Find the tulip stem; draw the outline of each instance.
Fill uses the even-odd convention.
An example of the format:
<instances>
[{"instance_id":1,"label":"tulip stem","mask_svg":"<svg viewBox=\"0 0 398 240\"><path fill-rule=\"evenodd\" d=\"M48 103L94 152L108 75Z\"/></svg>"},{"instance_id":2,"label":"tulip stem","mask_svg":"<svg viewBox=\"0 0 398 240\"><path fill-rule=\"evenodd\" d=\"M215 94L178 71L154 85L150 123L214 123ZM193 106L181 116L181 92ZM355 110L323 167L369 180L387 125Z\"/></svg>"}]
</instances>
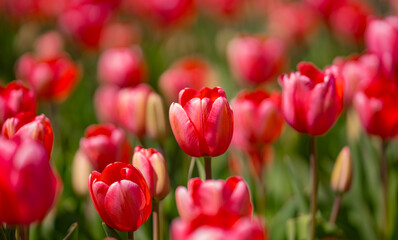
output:
<instances>
[{"instance_id":1,"label":"tulip stem","mask_svg":"<svg viewBox=\"0 0 398 240\"><path fill-rule=\"evenodd\" d=\"M388 164L386 156L386 150L388 143L386 140L382 140L381 147L380 168L380 178L382 186L382 203L381 201L382 216L381 227L382 225L381 233L382 239L386 239L386 237L388 229Z\"/></svg>"},{"instance_id":2,"label":"tulip stem","mask_svg":"<svg viewBox=\"0 0 398 240\"><path fill-rule=\"evenodd\" d=\"M311 199L310 203L311 215L310 222L311 220L310 231L310 240L314 240L315 239L316 231L316 222L317 202L318 180L318 171L316 155L316 139L313 135L310 138L310 153L311 175Z\"/></svg>"},{"instance_id":3,"label":"tulip stem","mask_svg":"<svg viewBox=\"0 0 398 240\"><path fill-rule=\"evenodd\" d=\"M329 222L332 224L335 224L337 219L341 204L342 196L342 194L338 193L335 197L333 205L332 211Z\"/></svg>"},{"instance_id":4,"label":"tulip stem","mask_svg":"<svg viewBox=\"0 0 398 240\"><path fill-rule=\"evenodd\" d=\"M128 232L128 240L134 240L134 232Z\"/></svg>"},{"instance_id":5,"label":"tulip stem","mask_svg":"<svg viewBox=\"0 0 398 240\"><path fill-rule=\"evenodd\" d=\"M29 240L29 226L18 226L17 230L18 234L18 238L16 239L21 240Z\"/></svg>"},{"instance_id":6,"label":"tulip stem","mask_svg":"<svg viewBox=\"0 0 398 240\"><path fill-rule=\"evenodd\" d=\"M212 179L212 175L211 162L211 157L207 156L204 157L205 168L206 180L211 179Z\"/></svg>"},{"instance_id":7,"label":"tulip stem","mask_svg":"<svg viewBox=\"0 0 398 240\"><path fill-rule=\"evenodd\" d=\"M153 200L153 210L152 214L153 222L153 240L160 240L160 228L159 213L160 215L159 208L159 201L155 200Z\"/></svg>"}]
</instances>

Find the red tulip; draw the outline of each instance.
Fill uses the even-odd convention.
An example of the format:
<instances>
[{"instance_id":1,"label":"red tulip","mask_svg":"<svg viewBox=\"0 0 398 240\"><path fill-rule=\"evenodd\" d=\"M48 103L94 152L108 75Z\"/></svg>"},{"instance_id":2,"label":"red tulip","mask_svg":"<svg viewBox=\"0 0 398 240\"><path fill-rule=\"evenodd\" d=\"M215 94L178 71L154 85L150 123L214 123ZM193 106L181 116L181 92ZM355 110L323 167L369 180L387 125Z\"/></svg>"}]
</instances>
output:
<instances>
[{"instance_id":1,"label":"red tulip","mask_svg":"<svg viewBox=\"0 0 398 240\"><path fill-rule=\"evenodd\" d=\"M329 17L329 21L332 29L336 34L344 40L348 40L353 42L360 43L363 41L365 32L367 25L369 19L373 12L371 7L365 3L367 1L354 0L350 0L341 5L337 7L332 12Z\"/></svg>"},{"instance_id":2,"label":"red tulip","mask_svg":"<svg viewBox=\"0 0 398 240\"><path fill-rule=\"evenodd\" d=\"M104 27L110 20L114 14L114 10L118 7L121 1L119 0L103 0L99 1L93 0L82 0L78 1L67 1L66 8L58 18L58 23L61 29L86 47L94 49L98 48L102 31Z\"/></svg>"},{"instance_id":3,"label":"red tulip","mask_svg":"<svg viewBox=\"0 0 398 240\"><path fill-rule=\"evenodd\" d=\"M169 112L169 117L171 128L178 143L184 152L194 157L209 156L214 157L223 154L228 148L232 138L233 130L233 112L226 98L224 90L218 86L212 89L203 88L198 92L193 89L187 88L181 91L179 95L179 103L172 103Z\"/></svg>"},{"instance_id":4,"label":"red tulip","mask_svg":"<svg viewBox=\"0 0 398 240\"><path fill-rule=\"evenodd\" d=\"M252 36L246 35L234 38L228 45L227 52L230 67L240 81L246 84L251 84L256 85L268 82L276 78L282 71L286 63L285 45L278 39L271 37Z\"/></svg>"},{"instance_id":5,"label":"red tulip","mask_svg":"<svg viewBox=\"0 0 398 240\"><path fill-rule=\"evenodd\" d=\"M305 2L309 4L311 6L318 12L326 19L328 19L331 14L332 14L334 10L345 4L348 1L346 0L305 0Z\"/></svg>"},{"instance_id":6,"label":"red tulip","mask_svg":"<svg viewBox=\"0 0 398 240\"><path fill-rule=\"evenodd\" d=\"M117 124L118 122L118 111L116 107L114 106L117 106L117 99L119 91L119 87L112 85L101 85L96 91L94 97L94 106L97 118L100 122Z\"/></svg>"},{"instance_id":7,"label":"red tulip","mask_svg":"<svg viewBox=\"0 0 398 240\"><path fill-rule=\"evenodd\" d=\"M169 103L178 101L178 96L179 92L185 88L192 88L196 90L199 90L204 87L211 87L215 84L211 77L211 69L208 63L204 59L197 57L186 57L181 59L176 62L166 71L160 76L159 83L159 87Z\"/></svg>"},{"instance_id":8,"label":"red tulip","mask_svg":"<svg viewBox=\"0 0 398 240\"><path fill-rule=\"evenodd\" d=\"M29 111L36 112L37 105L33 91L30 90L26 87L19 81L15 81L10 83L4 88L0 87L0 127L7 118L15 116L19 113Z\"/></svg>"},{"instance_id":9,"label":"red tulip","mask_svg":"<svg viewBox=\"0 0 398 240\"><path fill-rule=\"evenodd\" d=\"M272 7L269 11L268 18L269 16L268 26L273 35L279 36L280 38L289 43L300 44L304 42L312 36L316 31L318 29L319 21L317 14L304 2L289 2L287 3L279 3Z\"/></svg>"},{"instance_id":10,"label":"red tulip","mask_svg":"<svg viewBox=\"0 0 398 240\"><path fill-rule=\"evenodd\" d=\"M83 152L87 157L93 165L95 169L101 172L108 164L115 162L122 162L127 163L131 160L132 151L131 147L123 130L118 128L111 124L101 124L97 125L92 125L87 128L85 133L85 137L80 140L80 146Z\"/></svg>"},{"instance_id":11,"label":"red tulip","mask_svg":"<svg viewBox=\"0 0 398 240\"><path fill-rule=\"evenodd\" d=\"M2 129L2 135L9 139L16 137L26 138L30 138L38 141L42 143L45 147L49 156L51 156L52 149L53 145L53 131L49 119L42 114L37 116L32 112L26 112L18 114L14 117L8 118L4 123Z\"/></svg>"},{"instance_id":12,"label":"red tulip","mask_svg":"<svg viewBox=\"0 0 398 240\"><path fill-rule=\"evenodd\" d=\"M65 0L56 0L52 1L40 0L0 0L0 7L4 4L4 13L8 14L15 18L23 20L27 18L36 20L51 19L55 18L58 14L62 11L65 4Z\"/></svg>"},{"instance_id":13,"label":"red tulip","mask_svg":"<svg viewBox=\"0 0 398 240\"><path fill-rule=\"evenodd\" d=\"M232 102L232 107L234 110L234 117L235 121L234 128L234 132L232 144L244 150L248 151L252 150L259 145L263 145L274 141L279 138L282 130L284 119L281 110L281 97L279 92L275 92L269 95L265 90L257 90L252 92L244 90L239 93Z\"/></svg>"},{"instance_id":14,"label":"red tulip","mask_svg":"<svg viewBox=\"0 0 398 240\"><path fill-rule=\"evenodd\" d=\"M377 135L384 139L395 137L398 133L398 88L397 83L381 78L366 88L358 92L355 96L354 101L354 105L358 113L363 126L369 134Z\"/></svg>"},{"instance_id":15,"label":"red tulip","mask_svg":"<svg viewBox=\"0 0 398 240\"><path fill-rule=\"evenodd\" d=\"M70 58L68 55L60 53L56 57L48 59L34 56L28 53L24 55L18 60L16 68L17 76L29 84L39 99L50 101L62 101L66 99L79 81L79 70L75 63Z\"/></svg>"},{"instance_id":16,"label":"red tulip","mask_svg":"<svg viewBox=\"0 0 398 240\"><path fill-rule=\"evenodd\" d=\"M341 112L343 105L343 96L342 87L337 84L336 76L329 71L322 72L310 63L301 62L298 66L298 72L282 75L279 80L283 89L282 98L282 112L287 123L300 133L305 133L316 136L324 134L330 129L337 119Z\"/></svg>"},{"instance_id":17,"label":"red tulip","mask_svg":"<svg viewBox=\"0 0 398 240\"><path fill-rule=\"evenodd\" d=\"M142 136L145 134L146 124L146 113L147 101L150 94L153 90L149 85L141 84L133 88L125 88L119 91L117 103L118 115L119 120L119 124L129 131L131 133L138 136Z\"/></svg>"},{"instance_id":18,"label":"red tulip","mask_svg":"<svg viewBox=\"0 0 398 240\"><path fill-rule=\"evenodd\" d=\"M383 67L385 71L389 76L393 76L398 77L398 16L393 16L385 18L384 20L374 20L370 22L368 27L366 31L366 44L369 52L376 54L381 60Z\"/></svg>"},{"instance_id":19,"label":"red tulip","mask_svg":"<svg viewBox=\"0 0 398 240\"><path fill-rule=\"evenodd\" d=\"M160 200L167 196L170 191L170 186L168 173L166 163L161 153L160 153L155 149L151 148L147 149L142 148L141 146L136 146L134 154L132 163L143 175L149 188L152 198Z\"/></svg>"},{"instance_id":20,"label":"red tulip","mask_svg":"<svg viewBox=\"0 0 398 240\"><path fill-rule=\"evenodd\" d=\"M176 27L181 26L188 23L192 20L195 15L195 6L193 0L126 0L126 7L133 11L137 15L161 28L172 28Z\"/></svg>"},{"instance_id":21,"label":"red tulip","mask_svg":"<svg viewBox=\"0 0 398 240\"><path fill-rule=\"evenodd\" d=\"M130 46L139 42L140 38L140 32L138 28L135 24L118 22L107 24L104 28L101 33L100 41L100 45L101 49L118 48L126 48Z\"/></svg>"},{"instance_id":22,"label":"red tulip","mask_svg":"<svg viewBox=\"0 0 398 240\"><path fill-rule=\"evenodd\" d=\"M176 189L176 202L179 214L184 221L197 222L206 222L209 224L219 224L217 223L221 218L224 225L233 225L239 218L246 217L251 217L253 209L250 197L250 192L244 180L240 177L229 177L226 181L220 180L207 180L203 182L200 178L196 178L189 180L188 189L181 186Z\"/></svg>"},{"instance_id":23,"label":"red tulip","mask_svg":"<svg viewBox=\"0 0 398 240\"><path fill-rule=\"evenodd\" d=\"M112 84L116 85L120 87L133 87L145 81L146 79L145 63L144 62L141 49L137 46L131 48L119 48L109 49L104 52L101 56L98 63L98 73L97 73L99 81L103 83Z\"/></svg>"},{"instance_id":24,"label":"red tulip","mask_svg":"<svg viewBox=\"0 0 398 240\"><path fill-rule=\"evenodd\" d=\"M42 220L48 212L53 204L59 189L60 181L53 172L49 164L49 157L45 148L42 144L30 139L20 139L8 140L0 137L0 222L12 225L28 225L34 222Z\"/></svg>"},{"instance_id":25,"label":"red tulip","mask_svg":"<svg viewBox=\"0 0 398 240\"><path fill-rule=\"evenodd\" d=\"M226 215L225 217L216 219L208 219L209 221L214 222L219 222L216 224L205 222L201 222L197 223L189 222L179 219L173 221L171 228L171 239L176 240L203 240L207 239L218 240L266 240L265 231L263 228L263 224L258 218L250 219L249 217L245 217L240 219L234 224L225 226L222 222L226 220Z\"/></svg>"},{"instance_id":26,"label":"red tulip","mask_svg":"<svg viewBox=\"0 0 398 240\"><path fill-rule=\"evenodd\" d=\"M238 17L239 14L243 12L245 5L246 0L196 0L196 3L200 6L203 11L213 16L222 20L234 19L234 18Z\"/></svg>"},{"instance_id":27,"label":"red tulip","mask_svg":"<svg viewBox=\"0 0 398 240\"><path fill-rule=\"evenodd\" d=\"M152 208L152 203L150 193L144 178L140 172L132 165L118 162L107 166L102 173L97 172L95 171L90 174L89 181L89 190L92 201L98 213L104 222L109 226L120 231L125 231L129 232L136 231L149 218Z\"/></svg>"},{"instance_id":28,"label":"red tulip","mask_svg":"<svg viewBox=\"0 0 398 240\"><path fill-rule=\"evenodd\" d=\"M42 59L50 59L57 58L64 50L64 45L62 37L59 32L55 31L49 31L39 36L39 37L35 42L35 46L34 46L36 54Z\"/></svg>"}]
</instances>

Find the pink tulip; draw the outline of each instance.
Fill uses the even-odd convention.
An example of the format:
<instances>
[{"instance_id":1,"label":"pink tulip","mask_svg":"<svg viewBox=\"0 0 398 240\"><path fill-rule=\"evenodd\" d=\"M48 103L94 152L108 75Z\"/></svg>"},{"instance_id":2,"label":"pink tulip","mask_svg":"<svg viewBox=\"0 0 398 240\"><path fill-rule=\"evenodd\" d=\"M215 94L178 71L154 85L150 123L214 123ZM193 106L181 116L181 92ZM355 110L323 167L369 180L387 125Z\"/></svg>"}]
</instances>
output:
<instances>
[{"instance_id":1,"label":"pink tulip","mask_svg":"<svg viewBox=\"0 0 398 240\"><path fill-rule=\"evenodd\" d=\"M322 72L310 63L303 62L298 64L298 72L282 75L279 80L280 84L283 88L282 99L282 112L287 123L300 133L305 133L316 136L324 134L332 127L340 114L343 106L343 88L336 83L336 77L332 72L328 71Z\"/></svg>"},{"instance_id":2,"label":"pink tulip","mask_svg":"<svg viewBox=\"0 0 398 240\"><path fill-rule=\"evenodd\" d=\"M37 116L32 112L25 112L19 114L14 117L8 118L4 123L2 129L2 134L5 138L10 139L17 137L26 138L30 138L38 141L42 143L45 147L49 156L51 156L52 149L53 145L53 131L49 119L42 114Z\"/></svg>"},{"instance_id":3,"label":"pink tulip","mask_svg":"<svg viewBox=\"0 0 398 240\"><path fill-rule=\"evenodd\" d=\"M354 98L354 105L357 111L362 124L368 133L379 136L384 139L395 137L398 133L398 87L396 83L386 79L380 78L369 86L356 94Z\"/></svg>"},{"instance_id":4,"label":"pink tulip","mask_svg":"<svg viewBox=\"0 0 398 240\"><path fill-rule=\"evenodd\" d=\"M123 162L127 163L131 160L132 150L130 146L126 135L123 130L118 128L111 124L101 124L99 125L92 125L87 128L85 133L85 137L80 140L80 147L84 153L90 161L96 170L101 171L109 164L115 162Z\"/></svg>"},{"instance_id":5,"label":"pink tulip","mask_svg":"<svg viewBox=\"0 0 398 240\"><path fill-rule=\"evenodd\" d=\"M279 138L282 130L284 119L281 110L281 97L279 92L275 92L269 95L265 90L257 90L252 92L243 90L232 100L232 107L234 110L234 117L235 121L234 128L234 133L232 141L233 145L247 151L253 150L257 147L274 141Z\"/></svg>"},{"instance_id":6,"label":"pink tulip","mask_svg":"<svg viewBox=\"0 0 398 240\"><path fill-rule=\"evenodd\" d=\"M149 218L152 208L152 203L150 193L144 178L140 172L132 165L118 162L107 166L102 173L96 172L97 171L92 172L89 178L89 190L92 201L98 213L104 222L109 226L120 231L125 231L129 232L136 231Z\"/></svg>"},{"instance_id":7,"label":"pink tulip","mask_svg":"<svg viewBox=\"0 0 398 240\"><path fill-rule=\"evenodd\" d=\"M0 127L7 118L15 116L19 113L29 111L36 112L37 105L33 91L29 90L23 83L19 81L15 81L10 83L4 88L0 87Z\"/></svg>"},{"instance_id":8,"label":"pink tulip","mask_svg":"<svg viewBox=\"0 0 398 240\"><path fill-rule=\"evenodd\" d=\"M284 44L278 39L271 37L267 37L244 35L235 38L228 44L227 53L229 64L231 69L239 80L246 84L258 85L264 83L274 80L283 70L286 64L286 53Z\"/></svg>"},{"instance_id":9,"label":"pink tulip","mask_svg":"<svg viewBox=\"0 0 398 240\"><path fill-rule=\"evenodd\" d=\"M191 156L197 157L206 156L214 157L223 154L228 148L232 138L233 130L233 112L226 98L224 90L218 86L212 89L208 88L203 88L198 92L193 89L187 88L181 91L179 95L179 103L172 103L169 112L169 117L171 128L178 143L184 152Z\"/></svg>"},{"instance_id":10,"label":"pink tulip","mask_svg":"<svg viewBox=\"0 0 398 240\"><path fill-rule=\"evenodd\" d=\"M188 184L188 189L181 186L176 189L176 200L178 212L184 221L197 222L206 221L216 223L220 218L223 219L225 225L232 224L236 222L239 218L246 217L251 217L253 209L250 197L250 192L244 180L240 177L229 177L226 181L220 180L207 180L203 182L201 179L197 178L191 179Z\"/></svg>"},{"instance_id":11,"label":"pink tulip","mask_svg":"<svg viewBox=\"0 0 398 240\"><path fill-rule=\"evenodd\" d=\"M59 53L56 57L50 58L40 58L28 53L20 57L16 66L16 73L18 77L29 84L39 99L50 101L64 101L69 96L79 80L79 69L69 56L63 53Z\"/></svg>"},{"instance_id":12,"label":"pink tulip","mask_svg":"<svg viewBox=\"0 0 398 240\"><path fill-rule=\"evenodd\" d=\"M145 64L143 58L141 49L137 46L131 48L119 48L109 49L104 52L101 56L99 60L97 69L99 69L97 73L99 81L103 83L112 84L116 85L120 87L133 87L146 80L146 71Z\"/></svg>"},{"instance_id":13,"label":"pink tulip","mask_svg":"<svg viewBox=\"0 0 398 240\"><path fill-rule=\"evenodd\" d=\"M101 85L96 91L94 97L94 106L97 118L100 122L117 124L118 122L118 112L116 107L114 106L117 106L117 99L119 91L119 87L112 85Z\"/></svg>"},{"instance_id":14,"label":"pink tulip","mask_svg":"<svg viewBox=\"0 0 398 240\"><path fill-rule=\"evenodd\" d=\"M186 57L181 59L176 62L166 71L160 76L159 83L159 87L169 103L178 101L178 96L179 92L185 88L192 88L196 90L199 90L204 87L212 87L214 83L211 78L211 69L208 63L204 59L197 57Z\"/></svg>"},{"instance_id":15,"label":"pink tulip","mask_svg":"<svg viewBox=\"0 0 398 240\"><path fill-rule=\"evenodd\" d=\"M58 57L64 50L64 45L62 37L59 32L55 31L49 31L39 36L36 40L34 48L35 48L36 55L40 57L42 59L52 59Z\"/></svg>"},{"instance_id":16,"label":"pink tulip","mask_svg":"<svg viewBox=\"0 0 398 240\"><path fill-rule=\"evenodd\" d=\"M371 21L366 31L366 44L369 52L376 54L380 58L385 72L391 77L393 76L398 77L398 16L392 16L384 19L376 20Z\"/></svg>"},{"instance_id":17,"label":"pink tulip","mask_svg":"<svg viewBox=\"0 0 398 240\"><path fill-rule=\"evenodd\" d=\"M60 189L60 181L53 172L49 164L49 157L45 148L43 145L31 139L22 139L18 138L11 140L0 138L0 175L0 222L10 225L28 225L34 222L41 221L46 215L52 206Z\"/></svg>"},{"instance_id":18,"label":"pink tulip","mask_svg":"<svg viewBox=\"0 0 398 240\"><path fill-rule=\"evenodd\" d=\"M166 163L161 153L160 153L155 149L151 148L147 149L142 148L141 146L137 146L134 153L132 163L143 175L149 188L152 198L160 200L167 196L170 191L170 186L168 173Z\"/></svg>"},{"instance_id":19,"label":"pink tulip","mask_svg":"<svg viewBox=\"0 0 398 240\"><path fill-rule=\"evenodd\" d=\"M138 136L142 136L145 134L146 124L146 113L147 101L150 94L153 90L149 85L141 84L133 88L125 88L119 91L117 103L118 115L119 120L119 124L129 131L131 133Z\"/></svg>"},{"instance_id":20,"label":"pink tulip","mask_svg":"<svg viewBox=\"0 0 398 240\"><path fill-rule=\"evenodd\" d=\"M216 219L207 219L208 221L199 222L199 223L188 222L181 219L174 220L171 227L171 239L176 240L205 240L209 239L216 240L265 240L267 239L265 231L263 227L263 223L257 218L251 219L248 217L244 217L238 220L235 224L229 225L222 224L228 216L226 216Z\"/></svg>"},{"instance_id":21,"label":"pink tulip","mask_svg":"<svg viewBox=\"0 0 398 240\"><path fill-rule=\"evenodd\" d=\"M126 48L134 44L138 44L140 37L140 33L139 28L135 24L120 22L115 22L106 25L103 29L101 33L100 42L100 46L103 50L111 48Z\"/></svg>"}]
</instances>

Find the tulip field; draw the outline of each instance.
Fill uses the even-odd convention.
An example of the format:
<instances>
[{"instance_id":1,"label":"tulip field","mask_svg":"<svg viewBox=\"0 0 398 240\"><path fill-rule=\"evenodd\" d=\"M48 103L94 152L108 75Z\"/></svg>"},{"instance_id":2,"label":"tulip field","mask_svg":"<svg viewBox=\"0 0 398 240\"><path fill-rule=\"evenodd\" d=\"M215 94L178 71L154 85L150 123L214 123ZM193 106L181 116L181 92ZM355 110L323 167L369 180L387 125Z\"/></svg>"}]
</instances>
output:
<instances>
[{"instance_id":1,"label":"tulip field","mask_svg":"<svg viewBox=\"0 0 398 240\"><path fill-rule=\"evenodd\" d=\"M103 240L167 240L398 240L398 1L346 0L0 0L0 240Z\"/></svg>"}]
</instances>

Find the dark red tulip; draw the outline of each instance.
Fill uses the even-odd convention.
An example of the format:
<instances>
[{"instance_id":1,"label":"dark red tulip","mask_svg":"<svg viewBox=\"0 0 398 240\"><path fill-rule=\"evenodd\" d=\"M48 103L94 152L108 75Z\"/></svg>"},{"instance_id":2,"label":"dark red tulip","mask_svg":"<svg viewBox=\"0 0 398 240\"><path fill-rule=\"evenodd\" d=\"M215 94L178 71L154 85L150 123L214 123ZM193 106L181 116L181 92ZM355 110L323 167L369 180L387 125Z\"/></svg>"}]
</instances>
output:
<instances>
[{"instance_id":1,"label":"dark red tulip","mask_svg":"<svg viewBox=\"0 0 398 240\"><path fill-rule=\"evenodd\" d=\"M191 156L197 157L206 156L214 157L223 154L228 148L232 139L233 129L233 112L227 100L224 90L218 86L212 89L208 88L202 88L199 92L193 89L187 88L181 91L179 95L179 103L172 103L169 110L169 117L171 128L178 143L184 152Z\"/></svg>"},{"instance_id":2,"label":"dark red tulip","mask_svg":"<svg viewBox=\"0 0 398 240\"><path fill-rule=\"evenodd\" d=\"M10 83L4 88L0 87L0 125L2 125L7 118L12 117L22 112L28 112L26 111L36 112L37 105L33 91L29 90L23 83L19 81L15 81Z\"/></svg>"},{"instance_id":3,"label":"dark red tulip","mask_svg":"<svg viewBox=\"0 0 398 240\"><path fill-rule=\"evenodd\" d=\"M49 211L60 190L60 181L52 170L49 164L49 157L45 148L42 144L31 139L20 139L8 140L0 137L0 222L10 225L28 225L34 222L41 221Z\"/></svg>"},{"instance_id":4,"label":"dark red tulip","mask_svg":"<svg viewBox=\"0 0 398 240\"><path fill-rule=\"evenodd\" d=\"M51 156L52 149L53 145L53 131L49 119L42 114L38 116L32 112L25 112L19 114L14 117L8 118L4 123L2 129L2 135L7 138L10 139L17 137L26 138L30 138L38 141L42 143L45 147L49 156Z\"/></svg>"},{"instance_id":5,"label":"dark red tulip","mask_svg":"<svg viewBox=\"0 0 398 240\"><path fill-rule=\"evenodd\" d=\"M89 190L92 201L98 213L104 222L109 226L120 231L125 231L129 232L136 231L150 216L152 208L152 202L150 193L145 180L141 173L131 164L123 163L117 162L119 163L113 163L107 166L102 173L94 171L89 175Z\"/></svg>"},{"instance_id":6,"label":"dark red tulip","mask_svg":"<svg viewBox=\"0 0 398 240\"><path fill-rule=\"evenodd\" d=\"M85 137L80 140L80 147L83 152L90 161L96 170L101 172L108 164L115 162L123 162L127 163L131 161L132 150L125 133L123 130L118 128L111 124L100 124L98 125L92 125L87 128L85 133Z\"/></svg>"}]
</instances>

